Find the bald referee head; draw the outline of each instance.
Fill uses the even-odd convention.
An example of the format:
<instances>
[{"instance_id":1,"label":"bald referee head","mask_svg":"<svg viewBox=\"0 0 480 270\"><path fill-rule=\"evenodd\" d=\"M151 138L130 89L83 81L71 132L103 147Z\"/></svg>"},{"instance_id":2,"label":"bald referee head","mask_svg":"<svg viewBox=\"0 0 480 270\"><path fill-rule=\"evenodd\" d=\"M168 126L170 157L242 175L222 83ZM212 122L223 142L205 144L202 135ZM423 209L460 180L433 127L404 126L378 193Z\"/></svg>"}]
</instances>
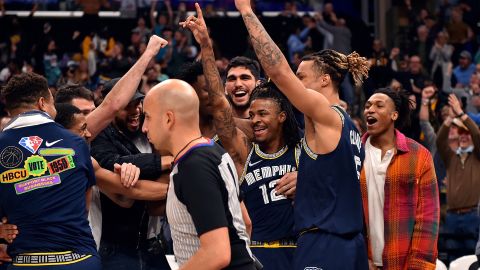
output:
<instances>
[{"instance_id":1,"label":"bald referee head","mask_svg":"<svg viewBox=\"0 0 480 270\"><path fill-rule=\"evenodd\" d=\"M146 133L149 140L160 153L164 155L176 155L181 149L186 144L193 139L201 136L199 125L199 99L194 89L187 83L183 81L174 79L170 79L158 84L148 92L144 100L144 109L145 119L142 130Z\"/></svg>"}]
</instances>

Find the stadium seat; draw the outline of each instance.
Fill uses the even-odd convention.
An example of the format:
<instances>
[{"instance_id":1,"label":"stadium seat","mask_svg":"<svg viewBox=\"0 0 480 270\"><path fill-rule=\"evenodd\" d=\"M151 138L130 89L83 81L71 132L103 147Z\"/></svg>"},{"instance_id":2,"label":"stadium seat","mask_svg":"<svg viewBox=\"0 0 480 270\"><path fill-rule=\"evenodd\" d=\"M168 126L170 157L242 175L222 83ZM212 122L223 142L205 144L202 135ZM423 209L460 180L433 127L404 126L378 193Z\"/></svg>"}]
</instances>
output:
<instances>
[{"instance_id":1,"label":"stadium seat","mask_svg":"<svg viewBox=\"0 0 480 270\"><path fill-rule=\"evenodd\" d=\"M472 263L476 262L477 260L477 259L476 255L467 255L469 256L464 256L457 259L451 262L449 268L451 270L468 270Z\"/></svg>"}]
</instances>

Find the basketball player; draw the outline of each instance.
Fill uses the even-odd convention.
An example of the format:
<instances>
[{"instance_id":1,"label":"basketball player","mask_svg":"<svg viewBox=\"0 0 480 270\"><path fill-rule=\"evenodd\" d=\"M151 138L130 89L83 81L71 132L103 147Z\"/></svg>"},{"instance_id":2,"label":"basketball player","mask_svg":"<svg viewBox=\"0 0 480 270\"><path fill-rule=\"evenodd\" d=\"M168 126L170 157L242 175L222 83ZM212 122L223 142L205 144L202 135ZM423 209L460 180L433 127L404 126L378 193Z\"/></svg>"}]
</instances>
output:
<instances>
[{"instance_id":1,"label":"basketball player","mask_svg":"<svg viewBox=\"0 0 480 270\"><path fill-rule=\"evenodd\" d=\"M234 159L237 170L242 170L241 186L246 206L252 220L253 227L251 247L254 254L264 266L264 269L291 269L294 249L296 244L293 229L293 200L282 194L277 193L275 189L279 181L287 175L291 176L290 172L297 171L299 149L295 147L299 141L298 128L290 104L282 94L270 82L256 87L251 96L249 113L254 133L254 145L235 124L232 108L223 93L223 87L217 70L208 32L199 5L196 4L198 18L191 16L182 24L191 30L202 49L202 60L209 101L212 111L213 121L222 145ZM290 192L294 191L295 182L289 182L291 188Z\"/></svg>"},{"instance_id":2,"label":"basketball player","mask_svg":"<svg viewBox=\"0 0 480 270\"><path fill-rule=\"evenodd\" d=\"M166 80L150 90L145 98L144 105L145 120L142 129L147 135L149 140L161 154L173 155L174 159L167 199L167 216L170 223L174 247L174 254L182 269L240 269L251 270L255 269L251 255L247 244L248 238L242 218L238 195L239 191L236 172L232 159L221 147L212 140L202 137L199 125L199 100L193 88L184 81L176 80Z\"/></svg>"},{"instance_id":3,"label":"basketball player","mask_svg":"<svg viewBox=\"0 0 480 270\"><path fill-rule=\"evenodd\" d=\"M267 33L252 10L249 0L236 0L235 3L242 16L250 36L255 51L266 73L298 110L305 114L305 132L300 159L295 207L295 225L300 234L294 261L294 269L368 269L368 264L365 244L361 233L363 228L363 218L359 176L364 153L359 134L347 113L337 105L340 101L338 91L339 87L348 71L352 73L356 85L360 84L368 71L368 62L355 52L347 56L332 50L326 50L304 57L297 70L297 76L292 72L283 54Z\"/></svg>"},{"instance_id":4,"label":"basketball player","mask_svg":"<svg viewBox=\"0 0 480 270\"><path fill-rule=\"evenodd\" d=\"M12 258L12 263L7 269L60 269L101 269L100 261L87 219L87 213L90 191L95 182L95 178L88 148L84 140L72 134L52 120L56 113L52 96L48 88L46 79L33 73L23 73L13 77L2 91L10 114L14 117L0 135L0 171L1 175L0 188L0 216L6 216L11 223L16 225L20 233L12 244L8 246L8 253Z\"/></svg>"}]
</instances>

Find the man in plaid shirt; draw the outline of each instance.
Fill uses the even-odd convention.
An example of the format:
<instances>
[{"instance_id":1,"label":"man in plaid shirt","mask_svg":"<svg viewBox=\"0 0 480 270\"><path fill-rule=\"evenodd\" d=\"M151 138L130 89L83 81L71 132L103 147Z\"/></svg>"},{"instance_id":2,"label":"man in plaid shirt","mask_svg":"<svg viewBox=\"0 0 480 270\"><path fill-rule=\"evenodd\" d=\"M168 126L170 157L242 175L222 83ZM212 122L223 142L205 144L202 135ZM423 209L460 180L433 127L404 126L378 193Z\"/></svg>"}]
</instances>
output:
<instances>
[{"instance_id":1,"label":"man in plaid shirt","mask_svg":"<svg viewBox=\"0 0 480 270\"><path fill-rule=\"evenodd\" d=\"M440 208L437 182L432 158L428 150L412 139L408 138L396 129L405 126L410 118L410 105L407 96L391 89L379 89L366 103L364 113L367 124L367 134L362 138L365 145L366 157L360 178L367 231L367 241L370 269L404 270L409 269L435 269L437 254L437 246Z\"/></svg>"}]
</instances>

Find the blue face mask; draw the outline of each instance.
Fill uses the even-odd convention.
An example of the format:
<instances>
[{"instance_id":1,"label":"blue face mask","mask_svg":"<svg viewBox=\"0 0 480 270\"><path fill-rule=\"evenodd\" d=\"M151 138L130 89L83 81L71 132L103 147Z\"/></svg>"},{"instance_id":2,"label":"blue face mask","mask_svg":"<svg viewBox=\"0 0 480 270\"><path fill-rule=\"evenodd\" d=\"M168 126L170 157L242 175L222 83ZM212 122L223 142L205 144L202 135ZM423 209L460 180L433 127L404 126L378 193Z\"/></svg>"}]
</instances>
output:
<instances>
[{"instance_id":1,"label":"blue face mask","mask_svg":"<svg viewBox=\"0 0 480 270\"><path fill-rule=\"evenodd\" d=\"M459 148L456 150L456 154L458 155L472 153L474 149L474 146L470 146L466 148L457 147Z\"/></svg>"}]
</instances>

